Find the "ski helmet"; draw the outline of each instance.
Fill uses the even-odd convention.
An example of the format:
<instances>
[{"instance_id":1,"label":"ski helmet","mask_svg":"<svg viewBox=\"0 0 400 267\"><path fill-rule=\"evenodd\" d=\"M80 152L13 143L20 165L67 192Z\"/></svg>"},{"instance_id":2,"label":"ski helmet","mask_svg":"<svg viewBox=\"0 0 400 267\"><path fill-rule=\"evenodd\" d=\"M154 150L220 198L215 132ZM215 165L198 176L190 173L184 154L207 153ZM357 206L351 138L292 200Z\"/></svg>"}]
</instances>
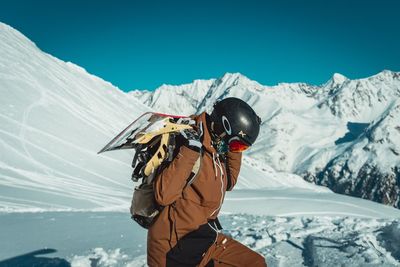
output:
<instances>
[{"instance_id":1,"label":"ski helmet","mask_svg":"<svg viewBox=\"0 0 400 267\"><path fill-rule=\"evenodd\" d=\"M231 97L218 101L214 104L214 108L211 114L211 121L213 124L213 131L215 135L223 139L229 146L231 151L233 150L240 151L245 149L253 144L258 136L260 128L261 119L249 105L241 99L233 97Z\"/></svg>"}]
</instances>

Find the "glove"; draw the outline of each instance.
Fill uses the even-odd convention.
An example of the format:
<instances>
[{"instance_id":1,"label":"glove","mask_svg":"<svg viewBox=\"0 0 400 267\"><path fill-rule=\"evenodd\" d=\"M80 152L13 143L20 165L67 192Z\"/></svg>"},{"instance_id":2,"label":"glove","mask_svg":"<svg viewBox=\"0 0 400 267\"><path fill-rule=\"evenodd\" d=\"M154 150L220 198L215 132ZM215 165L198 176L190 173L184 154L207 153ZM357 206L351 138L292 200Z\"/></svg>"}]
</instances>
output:
<instances>
[{"instance_id":1,"label":"glove","mask_svg":"<svg viewBox=\"0 0 400 267\"><path fill-rule=\"evenodd\" d=\"M202 142L201 144L200 138L197 132L193 129L186 129L181 131L181 135L184 137L185 143L184 145L193 150L197 152L200 152L202 147Z\"/></svg>"}]
</instances>

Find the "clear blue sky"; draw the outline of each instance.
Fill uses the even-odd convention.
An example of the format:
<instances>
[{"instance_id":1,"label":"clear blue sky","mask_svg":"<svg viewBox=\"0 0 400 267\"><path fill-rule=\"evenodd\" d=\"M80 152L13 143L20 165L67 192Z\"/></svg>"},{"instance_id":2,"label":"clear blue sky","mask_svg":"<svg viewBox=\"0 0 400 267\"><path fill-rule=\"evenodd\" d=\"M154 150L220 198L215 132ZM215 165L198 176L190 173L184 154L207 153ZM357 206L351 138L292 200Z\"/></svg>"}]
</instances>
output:
<instances>
[{"instance_id":1,"label":"clear blue sky","mask_svg":"<svg viewBox=\"0 0 400 267\"><path fill-rule=\"evenodd\" d=\"M2 0L0 7L0 20L17 29L34 41L41 49L65 61L72 61L126 91L133 89L154 89L162 84L183 84L199 78L216 78L227 72L239 72L263 84L272 85L281 82L293 82L300 81L315 84L324 83L335 71L352 78L366 77L385 69L400 71L400 1L394 0L368 1L337 0L333 1L299 0L264 1L214 0L191 1L187 0L95 1L62 0L54 1Z\"/></svg>"}]
</instances>

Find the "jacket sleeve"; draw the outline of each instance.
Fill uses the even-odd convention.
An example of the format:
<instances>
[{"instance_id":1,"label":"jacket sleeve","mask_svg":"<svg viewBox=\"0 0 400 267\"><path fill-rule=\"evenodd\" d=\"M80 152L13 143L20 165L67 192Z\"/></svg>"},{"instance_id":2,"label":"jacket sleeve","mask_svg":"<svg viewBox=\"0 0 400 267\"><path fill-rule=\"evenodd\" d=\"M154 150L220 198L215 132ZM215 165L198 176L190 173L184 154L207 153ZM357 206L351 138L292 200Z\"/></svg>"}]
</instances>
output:
<instances>
[{"instance_id":1,"label":"jacket sleeve","mask_svg":"<svg viewBox=\"0 0 400 267\"><path fill-rule=\"evenodd\" d=\"M237 181L239 174L241 165L242 153L238 153L228 152L226 158L226 167L228 183L227 187L227 191L231 191L235 185Z\"/></svg>"},{"instance_id":2,"label":"jacket sleeve","mask_svg":"<svg viewBox=\"0 0 400 267\"><path fill-rule=\"evenodd\" d=\"M154 189L155 199L157 203L163 206L167 206L173 203L181 194L183 189L186 184L187 180L190 175L194 165L200 155L198 152L192 150L185 146L181 146L178 153L169 165L158 174L154 182Z\"/></svg>"}]
</instances>

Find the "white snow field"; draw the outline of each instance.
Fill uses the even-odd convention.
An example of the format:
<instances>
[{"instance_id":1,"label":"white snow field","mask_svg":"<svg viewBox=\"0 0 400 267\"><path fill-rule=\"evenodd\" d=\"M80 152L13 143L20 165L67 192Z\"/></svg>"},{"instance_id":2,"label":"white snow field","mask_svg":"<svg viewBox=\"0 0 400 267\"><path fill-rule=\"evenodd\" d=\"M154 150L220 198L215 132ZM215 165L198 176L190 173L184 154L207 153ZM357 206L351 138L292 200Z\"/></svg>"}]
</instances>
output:
<instances>
[{"instance_id":1,"label":"white snow field","mask_svg":"<svg viewBox=\"0 0 400 267\"><path fill-rule=\"evenodd\" d=\"M399 214L398 210L368 201L329 193L318 193L305 190L240 190L231 192L227 196L220 219L226 233L265 256L268 266L400 266L400 225L398 220ZM131 220L127 212L87 212L54 212L8 213L0 214L0 253L0 266L12 266L17 263L40 263L40 266L146 266L146 231Z\"/></svg>"},{"instance_id":2,"label":"white snow field","mask_svg":"<svg viewBox=\"0 0 400 267\"><path fill-rule=\"evenodd\" d=\"M81 68L71 63L66 63L40 51L36 46L21 34L7 25L0 24L0 150L0 210L26 210L40 208L53 210L75 208L100 208L118 206L126 202L125 195L133 188L129 182L131 154L126 152L96 155L101 148L109 139L124 127L133 119L149 109L138 101L129 97L109 83L89 74Z\"/></svg>"},{"instance_id":3,"label":"white snow field","mask_svg":"<svg viewBox=\"0 0 400 267\"><path fill-rule=\"evenodd\" d=\"M0 266L146 266L146 232L130 219L128 210L134 185L130 180L132 151L119 151L96 154L108 141L140 114L158 107L144 105L140 100L146 93L124 93L114 86L71 63L66 63L43 52L19 32L0 22ZM227 193L221 213L221 219L224 231L265 256L269 266L400 266L400 210L366 200L335 194L328 189L304 181L300 176L287 172L294 168L292 159L281 159L282 168L276 168L274 160L265 160L263 152L270 150L278 152L276 144L287 142L269 135L273 142L272 146L266 145L268 140L261 134L258 146L244 158L240 177L234 191ZM332 115L332 121L309 119L305 116L303 120L311 125L324 125L321 129L325 135L332 134L336 138L346 131L344 126L336 129ZM193 84L198 89L196 94L189 94L194 99L204 97L204 103L194 101L194 106L210 107L212 98L204 96L213 81L199 82ZM279 106L272 98L266 105L271 110L265 110L264 119L268 120L267 113L279 114ZM167 98L169 87L165 85L165 90L158 90L159 97ZM332 137L314 145L332 144ZM303 135L297 131L287 132L286 136ZM289 123L292 118L287 115L281 115ZM171 106L170 113L181 113ZM246 80L250 87L258 84ZM307 105L309 98L303 97L303 103ZM285 99L292 99L288 93Z\"/></svg>"}]
</instances>

